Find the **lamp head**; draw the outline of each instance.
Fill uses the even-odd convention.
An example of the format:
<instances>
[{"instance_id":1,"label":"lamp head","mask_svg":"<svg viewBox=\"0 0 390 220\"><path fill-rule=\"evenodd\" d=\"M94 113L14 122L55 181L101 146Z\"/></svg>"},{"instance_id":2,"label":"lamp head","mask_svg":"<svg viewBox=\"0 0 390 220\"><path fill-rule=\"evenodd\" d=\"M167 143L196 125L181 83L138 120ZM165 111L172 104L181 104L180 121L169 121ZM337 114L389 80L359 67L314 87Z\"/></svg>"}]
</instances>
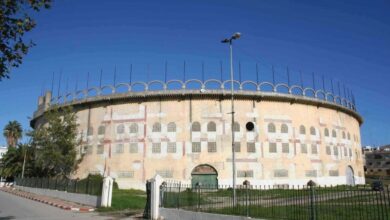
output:
<instances>
[{"instance_id":1,"label":"lamp head","mask_svg":"<svg viewBox=\"0 0 390 220\"><path fill-rule=\"evenodd\" d=\"M233 34L232 39L234 39L235 40L240 38L241 37L241 33L237 32Z\"/></svg>"},{"instance_id":2,"label":"lamp head","mask_svg":"<svg viewBox=\"0 0 390 220\"><path fill-rule=\"evenodd\" d=\"M229 43L230 41L230 40L226 38L227 39L225 39L220 42L225 43Z\"/></svg>"}]
</instances>

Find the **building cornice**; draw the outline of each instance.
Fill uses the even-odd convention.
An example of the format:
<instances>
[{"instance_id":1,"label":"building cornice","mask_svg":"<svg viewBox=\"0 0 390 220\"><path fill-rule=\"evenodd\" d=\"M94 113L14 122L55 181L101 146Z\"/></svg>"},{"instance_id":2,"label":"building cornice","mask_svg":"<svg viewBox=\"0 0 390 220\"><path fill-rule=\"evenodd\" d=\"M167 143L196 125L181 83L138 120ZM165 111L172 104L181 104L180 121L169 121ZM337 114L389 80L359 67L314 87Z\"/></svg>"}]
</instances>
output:
<instances>
[{"instance_id":1,"label":"building cornice","mask_svg":"<svg viewBox=\"0 0 390 220\"><path fill-rule=\"evenodd\" d=\"M100 105L126 103L136 102L137 103L143 102L171 100L202 99L216 99L221 100L230 99L231 97L230 91L226 90L167 90L163 91L150 91L136 92L118 93L114 94L89 97L81 100L73 100L62 104L52 105L45 109L41 109L35 112L30 124L33 128L38 119L43 116L44 112L48 110L54 106L59 107L71 106L76 108L91 107L89 106ZM241 100L269 101L280 102L286 102L292 104L302 104L331 109L345 113L353 117L358 121L360 125L363 123L363 118L355 111L346 107L330 102L316 98L279 93L255 91L246 91L240 90L234 92L234 98Z\"/></svg>"}]
</instances>

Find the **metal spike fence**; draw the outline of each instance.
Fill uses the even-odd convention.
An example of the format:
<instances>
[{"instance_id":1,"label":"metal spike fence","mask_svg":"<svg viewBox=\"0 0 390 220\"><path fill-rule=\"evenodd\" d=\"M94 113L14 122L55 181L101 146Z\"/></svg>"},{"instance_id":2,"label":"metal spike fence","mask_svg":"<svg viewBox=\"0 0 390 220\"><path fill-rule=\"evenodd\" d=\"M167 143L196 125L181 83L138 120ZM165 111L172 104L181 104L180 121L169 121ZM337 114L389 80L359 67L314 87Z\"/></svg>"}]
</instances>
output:
<instances>
[{"instance_id":1,"label":"metal spike fence","mask_svg":"<svg viewBox=\"0 0 390 220\"><path fill-rule=\"evenodd\" d=\"M86 179L76 180L77 179L54 178L42 178L33 177L29 178L16 178L14 183L18 186L30 187L35 188L49 189L74 193L94 195L100 196L102 191L102 185L103 183L101 179L87 177Z\"/></svg>"},{"instance_id":2,"label":"metal spike fence","mask_svg":"<svg viewBox=\"0 0 390 220\"><path fill-rule=\"evenodd\" d=\"M378 191L372 190L370 186L363 185L355 186L345 186L323 187L313 186L291 187L252 186L248 185L237 186L237 200L236 205L233 205L232 192L232 188L228 186L211 187L205 186L197 186L178 184L167 184L162 187L161 196L161 206L165 208L174 208L200 212L215 213L219 214L243 216L254 218L269 219L287 219L300 220L304 219L317 220L349 219L354 220L360 219L364 220L373 219L377 220L382 219L390 219L390 192L388 187Z\"/></svg>"}]
</instances>

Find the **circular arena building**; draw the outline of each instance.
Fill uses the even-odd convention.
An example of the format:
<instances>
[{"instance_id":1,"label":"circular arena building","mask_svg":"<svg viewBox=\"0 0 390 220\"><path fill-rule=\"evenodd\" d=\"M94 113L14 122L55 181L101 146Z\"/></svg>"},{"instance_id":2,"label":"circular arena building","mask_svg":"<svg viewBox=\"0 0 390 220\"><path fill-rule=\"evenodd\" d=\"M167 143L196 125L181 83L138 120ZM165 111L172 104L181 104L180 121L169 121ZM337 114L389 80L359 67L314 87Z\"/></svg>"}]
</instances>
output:
<instances>
[{"instance_id":1,"label":"circular arena building","mask_svg":"<svg viewBox=\"0 0 390 220\"><path fill-rule=\"evenodd\" d=\"M41 126L44 121L42 116L52 105L71 106L77 115L82 146L80 146L79 155L84 154L84 158L80 165L75 177L84 177L89 174L103 173L115 178L120 188L132 188L145 189L145 181L158 174L167 179L175 179L187 184L201 182L205 184L232 184L232 125L234 131L237 185L248 179L252 185L303 185L312 180L321 185L364 184L363 161L360 142L360 126L363 120L356 110L354 101L326 91L294 85L247 81L241 82L235 81L234 101L235 107L235 124L231 124L231 104L230 81L222 81L213 79L205 81L195 80L179 81L181 80L124 83L113 86L94 87L53 98L50 92L39 98L38 108L31 121L31 127ZM249 122L254 123L254 129L248 130L245 125Z\"/></svg>"}]
</instances>

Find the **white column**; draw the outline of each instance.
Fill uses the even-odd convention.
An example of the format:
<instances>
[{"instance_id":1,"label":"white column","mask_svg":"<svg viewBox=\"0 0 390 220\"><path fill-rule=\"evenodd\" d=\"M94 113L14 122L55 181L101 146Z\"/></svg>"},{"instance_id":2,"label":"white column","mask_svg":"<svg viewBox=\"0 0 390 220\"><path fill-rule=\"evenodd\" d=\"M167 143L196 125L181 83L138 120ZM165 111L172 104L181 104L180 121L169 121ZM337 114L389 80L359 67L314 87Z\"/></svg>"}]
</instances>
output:
<instances>
[{"instance_id":1,"label":"white column","mask_svg":"<svg viewBox=\"0 0 390 220\"><path fill-rule=\"evenodd\" d=\"M111 207L112 193L113 184L113 180L112 178L108 176L109 177L104 177L103 182L102 192L101 199L101 207Z\"/></svg>"},{"instance_id":2,"label":"white column","mask_svg":"<svg viewBox=\"0 0 390 220\"><path fill-rule=\"evenodd\" d=\"M159 212L160 194L160 187L163 181L162 177L157 174L155 177L150 180L151 184L151 218L152 220L156 220L159 219Z\"/></svg>"}]
</instances>

